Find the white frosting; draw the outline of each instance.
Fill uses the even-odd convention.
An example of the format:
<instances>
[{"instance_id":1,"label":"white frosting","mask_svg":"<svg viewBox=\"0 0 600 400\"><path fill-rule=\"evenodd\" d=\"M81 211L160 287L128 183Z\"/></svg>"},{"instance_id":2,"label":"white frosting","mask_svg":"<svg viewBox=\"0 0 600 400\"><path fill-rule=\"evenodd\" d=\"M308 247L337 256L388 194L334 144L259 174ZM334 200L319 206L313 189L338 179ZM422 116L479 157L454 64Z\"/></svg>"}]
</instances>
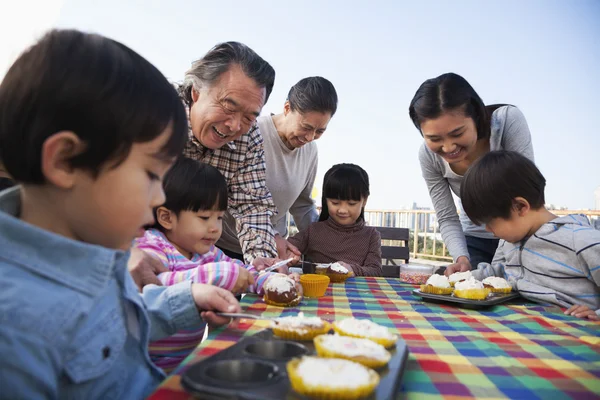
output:
<instances>
[{"instance_id":1,"label":"white frosting","mask_svg":"<svg viewBox=\"0 0 600 400\"><path fill-rule=\"evenodd\" d=\"M428 279L426 283L428 285L441 288L450 288L449 280L446 276L437 274L433 274Z\"/></svg>"},{"instance_id":2,"label":"white frosting","mask_svg":"<svg viewBox=\"0 0 600 400\"><path fill-rule=\"evenodd\" d=\"M484 284L490 285L494 288L499 289L509 288L511 287L508 283L504 278L496 277L487 277L481 282Z\"/></svg>"},{"instance_id":3,"label":"white frosting","mask_svg":"<svg viewBox=\"0 0 600 400\"><path fill-rule=\"evenodd\" d=\"M297 316L291 316L281 317L274 320L273 325L285 329L290 329L295 330L301 332L308 332L309 328L315 328L319 329L323 327L324 324L322 319L318 317L304 317L304 315L301 311Z\"/></svg>"},{"instance_id":4,"label":"white frosting","mask_svg":"<svg viewBox=\"0 0 600 400\"><path fill-rule=\"evenodd\" d=\"M484 287L482 282L477 280L473 277L472 277L467 280L461 282L457 282L455 285L455 289L461 290L470 289L483 289Z\"/></svg>"},{"instance_id":5,"label":"white frosting","mask_svg":"<svg viewBox=\"0 0 600 400\"><path fill-rule=\"evenodd\" d=\"M347 274L348 273L348 269L344 267L344 266L337 262L331 264L330 267L332 271L343 274Z\"/></svg>"},{"instance_id":6,"label":"white frosting","mask_svg":"<svg viewBox=\"0 0 600 400\"><path fill-rule=\"evenodd\" d=\"M332 264L326 263L322 263L320 264L316 264L315 268L318 269L326 269Z\"/></svg>"},{"instance_id":7,"label":"white frosting","mask_svg":"<svg viewBox=\"0 0 600 400\"><path fill-rule=\"evenodd\" d=\"M471 271L466 271L464 272L458 272L451 274L449 278L449 282L457 282L463 280L467 280L472 277L472 275Z\"/></svg>"},{"instance_id":8,"label":"white frosting","mask_svg":"<svg viewBox=\"0 0 600 400\"><path fill-rule=\"evenodd\" d=\"M273 291L280 293L285 293L290 291L294 289L295 285L295 281L291 278L286 275L282 274L275 274L268 279L264 286L264 290Z\"/></svg>"},{"instance_id":9,"label":"white frosting","mask_svg":"<svg viewBox=\"0 0 600 400\"><path fill-rule=\"evenodd\" d=\"M342 359L330 358L303 357L297 367L297 371L307 386L313 387L320 386L330 388L336 388L353 389L368 384L370 380L369 370L360 364L352 361Z\"/></svg>"},{"instance_id":10,"label":"white frosting","mask_svg":"<svg viewBox=\"0 0 600 400\"><path fill-rule=\"evenodd\" d=\"M338 326L344 331L348 333L363 336L380 338L393 339L393 334L385 327L377 324L369 320L363 319L349 318L338 322Z\"/></svg>"},{"instance_id":11,"label":"white frosting","mask_svg":"<svg viewBox=\"0 0 600 400\"><path fill-rule=\"evenodd\" d=\"M331 351L350 357L362 356L377 360L385 360L389 358L389 354L383 346L368 339L364 339L335 335L324 335L322 338L322 345Z\"/></svg>"}]
</instances>

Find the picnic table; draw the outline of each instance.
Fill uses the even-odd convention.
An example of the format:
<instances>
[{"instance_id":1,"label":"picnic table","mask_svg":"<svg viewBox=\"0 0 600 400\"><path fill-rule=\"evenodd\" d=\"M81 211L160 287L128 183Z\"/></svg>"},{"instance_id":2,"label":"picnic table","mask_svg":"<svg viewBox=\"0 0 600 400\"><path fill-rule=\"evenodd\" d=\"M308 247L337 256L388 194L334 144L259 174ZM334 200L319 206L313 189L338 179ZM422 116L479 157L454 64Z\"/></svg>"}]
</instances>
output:
<instances>
[{"instance_id":1,"label":"picnic table","mask_svg":"<svg viewBox=\"0 0 600 400\"><path fill-rule=\"evenodd\" d=\"M553 306L544 306L522 300L481 310L460 309L454 306L424 302L412 294L413 285L405 284L394 278L360 278L351 278L344 284L331 284L323 298L303 300L298 308L288 309L268 306L257 295L246 295L241 303L246 312L271 317L295 315L301 310L308 316L317 316L330 321L347 317L366 318L395 330L407 343L410 354L397 398L418 399L484 399L507 398L538 399L585 399L600 398L600 323L564 315L561 308ZM243 336L252 335L269 326L269 321L241 320L237 329L222 328L211 331L207 338L149 398L154 400L170 399L185 400L194 398L180 386L180 376L190 365L232 345Z\"/></svg>"}]
</instances>

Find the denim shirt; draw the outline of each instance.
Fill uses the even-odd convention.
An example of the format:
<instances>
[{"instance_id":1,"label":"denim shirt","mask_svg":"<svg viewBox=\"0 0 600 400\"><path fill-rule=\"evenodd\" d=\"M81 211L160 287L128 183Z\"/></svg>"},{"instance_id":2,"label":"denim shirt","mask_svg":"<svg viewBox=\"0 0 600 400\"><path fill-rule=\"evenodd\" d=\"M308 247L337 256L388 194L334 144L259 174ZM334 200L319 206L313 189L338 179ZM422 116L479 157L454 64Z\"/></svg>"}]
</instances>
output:
<instances>
[{"instance_id":1,"label":"denim shirt","mask_svg":"<svg viewBox=\"0 0 600 400\"><path fill-rule=\"evenodd\" d=\"M148 342L169 336L179 330L197 328L202 322L192 297L190 282L184 282L170 287L146 286L141 296L127 269L128 252L117 251L65 238L21 221L17 217L20 213L20 189L16 187L2 192L0 198L0 399L140 399L148 396L164 377L163 372L151 363L148 353Z\"/></svg>"}]
</instances>

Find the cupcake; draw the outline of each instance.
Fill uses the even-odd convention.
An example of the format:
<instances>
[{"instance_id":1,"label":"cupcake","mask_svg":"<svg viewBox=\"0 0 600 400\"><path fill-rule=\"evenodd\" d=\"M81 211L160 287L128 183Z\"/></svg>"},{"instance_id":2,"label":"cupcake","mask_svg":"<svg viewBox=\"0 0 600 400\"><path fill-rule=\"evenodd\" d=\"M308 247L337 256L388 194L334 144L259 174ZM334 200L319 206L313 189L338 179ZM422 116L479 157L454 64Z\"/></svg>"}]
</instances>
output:
<instances>
[{"instance_id":1,"label":"cupcake","mask_svg":"<svg viewBox=\"0 0 600 400\"><path fill-rule=\"evenodd\" d=\"M510 284L503 278L493 276L485 278L482 282L485 288L489 288L493 293L509 293L513 290Z\"/></svg>"},{"instance_id":2,"label":"cupcake","mask_svg":"<svg viewBox=\"0 0 600 400\"><path fill-rule=\"evenodd\" d=\"M292 307L298 305L301 299L301 297L296 288L296 282L291 278L283 274L275 274L269 278L263 287L264 293L264 301L268 304L283 307Z\"/></svg>"},{"instance_id":3,"label":"cupcake","mask_svg":"<svg viewBox=\"0 0 600 400\"><path fill-rule=\"evenodd\" d=\"M435 274L431 275L426 283L420 287L421 292L426 293L436 294L443 295L447 295L451 294L453 290L451 286L447 277L443 275Z\"/></svg>"},{"instance_id":4,"label":"cupcake","mask_svg":"<svg viewBox=\"0 0 600 400\"><path fill-rule=\"evenodd\" d=\"M327 276L329 276L331 282L343 282L353 274L341 264L336 262L329 265L326 271Z\"/></svg>"},{"instance_id":5,"label":"cupcake","mask_svg":"<svg viewBox=\"0 0 600 400\"><path fill-rule=\"evenodd\" d=\"M457 272L450 275L448 279L450 284L450 286L454 287L456 283L462 281L467 280L472 277L472 275L471 271L466 271L464 272Z\"/></svg>"},{"instance_id":6,"label":"cupcake","mask_svg":"<svg viewBox=\"0 0 600 400\"><path fill-rule=\"evenodd\" d=\"M375 371L358 363L343 359L310 357L291 360L286 366L291 385L296 392L308 397L328 399L343 399L352 400L367 397L374 391L379 382L379 376Z\"/></svg>"},{"instance_id":7,"label":"cupcake","mask_svg":"<svg viewBox=\"0 0 600 400\"><path fill-rule=\"evenodd\" d=\"M348 336L332 335L320 335L314 338L314 343L318 356L329 358L341 358L357 362L368 367L375 368L379 368L385 366L389 361L391 357L390 353L381 345L368 339L356 338Z\"/></svg>"},{"instance_id":8,"label":"cupcake","mask_svg":"<svg viewBox=\"0 0 600 400\"><path fill-rule=\"evenodd\" d=\"M293 316L281 317L274 320L272 326L273 333L278 337L290 340L311 340L317 336L327 333L330 329L330 324L318 317L305 317L301 311L297 316Z\"/></svg>"},{"instance_id":9,"label":"cupcake","mask_svg":"<svg viewBox=\"0 0 600 400\"><path fill-rule=\"evenodd\" d=\"M397 335L391 333L389 329L366 319L347 318L343 320L334 322L333 328L339 335L368 339L380 344L387 348L393 347L398 339Z\"/></svg>"},{"instance_id":10,"label":"cupcake","mask_svg":"<svg viewBox=\"0 0 600 400\"><path fill-rule=\"evenodd\" d=\"M319 263L315 264L315 273L321 275L326 275L328 269L330 265L329 263Z\"/></svg>"},{"instance_id":11,"label":"cupcake","mask_svg":"<svg viewBox=\"0 0 600 400\"><path fill-rule=\"evenodd\" d=\"M467 280L461 281L456 283L454 289L454 296L456 297L475 300L485 300L490 293L490 289L484 287L483 282L476 280L473 276Z\"/></svg>"},{"instance_id":12,"label":"cupcake","mask_svg":"<svg viewBox=\"0 0 600 400\"><path fill-rule=\"evenodd\" d=\"M300 276L300 282L303 288L304 296L309 297L322 297L325 293L329 284L330 280L328 276L324 275L310 274L304 274Z\"/></svg>"}]
</instances>

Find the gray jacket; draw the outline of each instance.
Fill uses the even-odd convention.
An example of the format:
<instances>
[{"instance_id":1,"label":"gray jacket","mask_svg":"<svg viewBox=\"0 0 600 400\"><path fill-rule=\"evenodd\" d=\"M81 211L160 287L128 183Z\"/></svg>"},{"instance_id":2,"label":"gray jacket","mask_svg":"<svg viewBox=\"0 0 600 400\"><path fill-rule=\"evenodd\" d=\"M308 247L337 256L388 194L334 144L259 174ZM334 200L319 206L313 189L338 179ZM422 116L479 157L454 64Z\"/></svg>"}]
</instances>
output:
<instances>
[{"instance_id":1,"label":"gray jacket","mask_svg":"<svg viewBox=\"0 0 600 400\"><path fill-rule=\"evenodd\" d=\"M487 263L480 263L473 274L477 280L490 276L503 277L524 297L537 302L555 304L562 307L569 307L573 305L586 305L600 314L600 231L593 229L585 215L569 215L557 218L545 224L532 236L519 243L512 243L501 240L491 265Z\"/></svg>"}]
</instances>

